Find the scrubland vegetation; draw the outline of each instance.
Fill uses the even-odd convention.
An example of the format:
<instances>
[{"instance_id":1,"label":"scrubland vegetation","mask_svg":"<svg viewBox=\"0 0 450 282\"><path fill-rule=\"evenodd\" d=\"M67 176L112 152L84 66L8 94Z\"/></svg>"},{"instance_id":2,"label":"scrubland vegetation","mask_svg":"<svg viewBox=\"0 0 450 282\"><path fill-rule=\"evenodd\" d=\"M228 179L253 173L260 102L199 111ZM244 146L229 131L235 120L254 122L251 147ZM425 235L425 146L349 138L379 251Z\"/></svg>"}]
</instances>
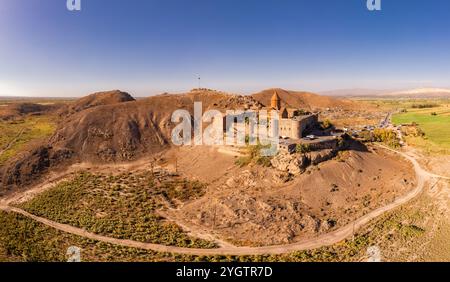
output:
<instances>
[{"instance_id":1,"label":"scrubland vegetation","mask_svg":"<svg viewBox=\"0 0 450 282\"><path fill-rule=\"evenodd\" d=\"M58 231L19 215L0 212L0 225L4 228L0 228L0 261L63 261L67 259L66 251L69 246L76 246L82 248L82 261L200 261L223 262L231 261L250 262L276 262L280 261L295 262L327 262L350 261L362 261L366 259L367 247L377 246L382 250L382 260L402 260L402 257L410 255L414 248L401 249L415 243L419 244L426 234L427 230L423 225L427 220L427 211L418 210L412 207L407 207L387 214L374 221L362 230L355 233L354 237L332 246L306 251L300 251L283 255L228 256L217 255L213 256L200 256L169 254L117 246L85 239ZM392 249L392 244L396 244L396 248Z\"/></svg>"},{"instance_id":2,"label":"scrubland vegetation","mask_svg":"<svg viewBox=\"0 0 450 282\"><path fill-rule=\"evenodd\" d=\"M88 173L80 173L72 180L64 182L38 196L30 201L21 205L22 208L33 214L40 216L62 223L86 229L94 233L122 239L130 239L145 242L187 247L210 248L216 247L213 243L207 241L189 237L181 228L174 224L166 221L157 214L157 210L176 206L180 203L201 197L205 189L204 185L195 181L189 181L176 177L158 177L149 172L137 174L126 173L117 176L99 175Z\"/></svg>"},{"instance_id":3,"label":"scrubland vegetation","mask_svg":"<svg viewBox=\"0 0 450 282\"><path fill-rule=\"evenodd\" d=\"M23 149L26 145L35 140L43 139L52 135L55 129L55 123L49 117L41 116L30 116L20 120L0 120L0 165L1 165L10 158L14 156Z\"/></svg>"},{"instance_id":4,"label":"scrubland vegetation","mask_svg":"<svg viewBox=\"0 0 450 282\"><path fill-rule=\"evenodd\" d=\"M246 155L242 157L239 157L236 161L236 165L240 167L243 167L252 164L260 165L266 167L270 167L271 165L271 161L270 163L271 158L267 156L262 156L261 154L261 150L265 148L270 148L270 146L267 146L257 145L255 146L248 146Z\"/></svg>"}]
</instances>

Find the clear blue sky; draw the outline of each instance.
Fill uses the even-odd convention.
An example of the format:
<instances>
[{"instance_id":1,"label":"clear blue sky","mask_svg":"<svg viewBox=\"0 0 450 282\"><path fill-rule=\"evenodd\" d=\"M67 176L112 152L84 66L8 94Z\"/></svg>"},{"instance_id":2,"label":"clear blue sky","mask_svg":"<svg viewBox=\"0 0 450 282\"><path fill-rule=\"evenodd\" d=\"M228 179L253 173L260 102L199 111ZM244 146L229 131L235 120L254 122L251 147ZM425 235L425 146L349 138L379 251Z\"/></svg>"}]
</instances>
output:
<instances>
[{"instance_id":1,"label":"clear blue sky","mask_svg":"<svg viewBox=\"0 0 450 282\"><path fill-rule=\"evenodd\" d=\"M131 0L82 0L82 12L71 12L66 9L66 0L0 0L0 95L55 96L80 96L96 90L121 89L138 96L146 96L166 91L171 92L184 91L196 87L198 73L202 78L202 86L237 93L248 93L270 87L283 87L288 89L318 91L345 88L393 89L423 87L450 87L450 0L382 0L382 12L369 12L366 8L366 0Z\"/></svg>"}]
</instances>

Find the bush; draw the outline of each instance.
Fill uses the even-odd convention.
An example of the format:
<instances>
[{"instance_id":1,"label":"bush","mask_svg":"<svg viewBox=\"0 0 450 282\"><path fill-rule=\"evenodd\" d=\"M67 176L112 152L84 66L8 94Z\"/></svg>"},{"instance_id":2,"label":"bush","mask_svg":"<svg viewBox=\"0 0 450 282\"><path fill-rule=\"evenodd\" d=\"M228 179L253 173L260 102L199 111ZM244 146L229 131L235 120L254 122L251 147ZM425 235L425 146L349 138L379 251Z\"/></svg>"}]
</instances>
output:
<instances>
[{"instance_id":1,"label":"bush","mask_svg":"<svg viewBox=\"0 0 450 282\"><path fill-rule=\"evenodd\" d=\"M239 158L235 161L235 164L240 167L243 167L253 163L254 164L260 165L266 167L270 167L271 165L271 158L266 156L261 156L261 150L265 148L269 148L270 145L266 146L260 145L257 145L253 146L248 146L247 149L247 155Z\"/></svg>"},{"instance_id":2,"label":"bush","mask_svg":"<svg viewBox=\"0 0 450 282\"><path fill-rule=\"evenodd\" d=\"M240 157L235 161L235 165L239 167L243 167L249 165L252 161L252 159L250 157L246 156L244 157Z\"/></svg>"},{"instance_id":3,"label":"bush","mask_svg":"<svg viewBox=\"0 0 450 282\"><path fill-rule=\"evenodd\" d=\"M348 151L338 151L336 158L337 161L340 162L345 162L346 159L348 159L349 153Z\"/></svg>"},{"instance_id":4,"label":"bush","mask_svg":"<svg viewBox=\"0 0 450 282\"><path fill-rule=\"evenodd\" d=\"M417 126L403 126L401 129L402 133L406 136L417 137L424 137L425 135L425 133Z\"/></svg>"},{"instance_id":5,"label":"bush","mask_svg":"<svg viewBox=\"0 0 450 282\"><path fill-rule=\"evenodd\" d=\"M333 128L333 125L331 121L327 119L325 120L321 123L321 126L323 130L330 129L332 126Z\"/></svg>"},{"instance_id":6,"label":"bush","mask_svg":"<svg viewBox=\"0 0 450 282\"><path fill-rule=\"evenodd\" d=\"M299 153L307 153L311 151L311 147L307 144L297 144L296 147L296 152Z\"/></svg>"},{"instance_id":7,"label":"bush","mask_svg":"<svg viewBox=\"0 0 450 282\"><path fill-rule=\"evenodd\" d=\"M260 157L258 158L257 158L256 162L257 164L262 166L265 167L271 167L271 158L269 157Z\"/></svg>"},{"instance_id":8,"label":"bush","mask_svg":"<svg viewBox=\"0 0 450 282\"><path fill-rule=\"evenodd\" d=\"M361 139L365 142L371 142L375 140L373 140L373 136L372 132L365 130L362 131L358 134Z\"/></svg>"}]
</instances>

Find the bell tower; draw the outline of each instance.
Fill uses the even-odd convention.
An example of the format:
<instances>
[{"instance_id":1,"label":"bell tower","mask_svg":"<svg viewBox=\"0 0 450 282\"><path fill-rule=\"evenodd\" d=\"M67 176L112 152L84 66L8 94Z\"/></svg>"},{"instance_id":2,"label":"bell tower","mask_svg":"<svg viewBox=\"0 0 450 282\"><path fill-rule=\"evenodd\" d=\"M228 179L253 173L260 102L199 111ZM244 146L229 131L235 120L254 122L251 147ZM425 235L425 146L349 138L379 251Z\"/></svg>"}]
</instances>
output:
<instances>
[{"instance_id":1,"label":"bell tower","mask_svg":"<svg viewBox=\"0 0 450 282\"><path fill-rule=\"evenodd\" d=\"M280 97L279 97L277 92L275 91L271 99L271 107L277 110L280 110L281 108L281 101Z\"/></svg>"}]
</instances>

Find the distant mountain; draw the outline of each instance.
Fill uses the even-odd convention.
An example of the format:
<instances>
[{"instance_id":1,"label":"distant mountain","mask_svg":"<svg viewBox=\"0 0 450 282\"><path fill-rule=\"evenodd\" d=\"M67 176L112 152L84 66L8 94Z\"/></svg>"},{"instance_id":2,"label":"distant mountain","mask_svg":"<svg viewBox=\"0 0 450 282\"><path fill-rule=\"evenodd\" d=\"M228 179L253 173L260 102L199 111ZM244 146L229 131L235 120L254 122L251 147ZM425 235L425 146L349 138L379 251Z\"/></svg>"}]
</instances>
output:
<instances>
[{"instance_id":1,"label":"distant mountain","mask_svg":"<svg viewBox=\"0 0 450 282\"><path fill-rule=\"evenodd\" d=\"M392 91L388 90L366 89L364 88L354 88L350 89L340 89L327 91L319 92L320 95L332 96L343 97L358 97L373 96L377 96L385 94L386 94Z\"/></svg>"},{"instance_id":2,"label":"distant mountain","mask_svg":"<svg viewBox=\"0 0 450 282\"><path fill-rule=\"evenodd\" d=\"M384 90L370 89L357 88L353 89L342 89L320 92L321 95L333 96L338 97L389 97L412 98L443 98L450 97L450 89L444 88L423 88L400 90Z\"/></svg>"},{"instance_id":3,"label":"distant mountain","mask_svg":"<svg viewBox=\"0 0 450 282\"><path fill-rule=\"evenodd\" d=\"M383 94L382 96L400 97L421 98L450 98L450 89L442 88L420 88L418 89L413 89L401 91L399 91Z\"/></svg>"}]
</instances>

